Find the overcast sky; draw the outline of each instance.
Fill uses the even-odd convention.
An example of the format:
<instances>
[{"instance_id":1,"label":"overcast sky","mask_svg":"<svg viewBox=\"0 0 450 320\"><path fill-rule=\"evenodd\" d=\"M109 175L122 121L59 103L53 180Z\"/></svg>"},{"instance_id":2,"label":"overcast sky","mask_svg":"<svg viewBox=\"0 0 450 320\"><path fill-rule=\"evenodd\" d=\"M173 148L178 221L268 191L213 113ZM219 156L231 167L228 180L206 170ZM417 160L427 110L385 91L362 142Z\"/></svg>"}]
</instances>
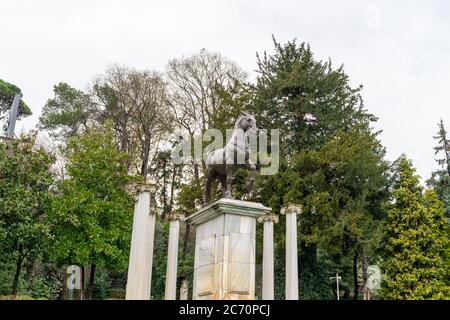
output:
<instances>
[{"instance_id":1,"label":"overcast sky","mask_svg":"<svg viewBox=\"0 0 450 320\"><path fill-rule=\"evenodd\" d=\"M363 95L367 109L380 118L375 128L383 131L381 139L387 150L390 161L405 152L412 160L425 180L436 167L433 148L435 143L432 137L436 131L438 122L442 117L450 130L450 2L445 0L363 1L359 0L345 1L282 1L242 0L205 1L85 0L13 0L0 0L0 78L19 86L34 115L18 124L16 133L27 131L35 125L43 105L52 94L53 84L63 81L83 90L94 76L103 72L110 63L117 63L140 69L153 69L163 71L169 59L196 52L203 48L219 52L238 63L253 79L256 66L255 52L272 51L271 33L281 42L295 38L309 43L317 58L330 59L337 66L343 63L353 85L364 84Z\"/></svg>"}]
</instances>

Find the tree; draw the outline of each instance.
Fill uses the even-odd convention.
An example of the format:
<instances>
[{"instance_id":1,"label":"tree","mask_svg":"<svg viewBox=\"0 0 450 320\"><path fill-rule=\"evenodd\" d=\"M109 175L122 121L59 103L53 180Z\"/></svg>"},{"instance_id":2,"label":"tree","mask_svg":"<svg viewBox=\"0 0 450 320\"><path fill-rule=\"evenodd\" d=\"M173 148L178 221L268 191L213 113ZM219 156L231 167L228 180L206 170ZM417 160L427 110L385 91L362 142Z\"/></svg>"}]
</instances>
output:
<instances>
[{"instance_id":1,"label":"tree","mask_svg":"<svg viewBox=\"0 0 450 320\"><path fill-rule=\"evenodd\" d=\"M254 91L253 105L259 128L280 130L280 156L278 173L270 176L260 176L256 183L255 199L271 207L277 213L286 202L302 203L304 209L299 222L299 270L300 298L305 299L330 299L333 288L328 282L328 274L342 273L346 291L352 291L357 298L359 285L354 271L359 261L365 257L371 261L377 258L371 245L379 234L380 222L384 215L383 204L387 199L387 164L383 159L385 152L370 124L377 119L365 111L360 93L361 87L352 88L343 67L333 68L330 61L323 62L315 59L309 45L292 41L280 45L274 38L275 53L258 56L258 75ZM277 247L281 255L283 240L280 236ZM283 219L278 227L283 228Z\"/></svg>"},{"instance_id":2,"label":"tree","mask_svg":"<svg viewBox=\"0 0 450 320\"><path fill-rule=\"evenodd\" d=\"M87 129L90 122L95 117L93 104L89 95L81 90L76 89L65 83L62 82L54 86L54 98L48 99L43 108L41 116L39 118L39 125L41 129L49 130L52 136L64 139L65 140L74 135L82 132Z\"/></svg>"},{"instance_id":3,"label":"tree","mask_svg":"<svg viewBox=\"0 0 450 320\"><path fill-rule=\"evenodd\" d=\"M209 52L203 49L200 52L188 57L184 57L170 60L167 67L167 76L169 80L170 94L169 104L173 112L176 124L188 134L192 141L196 138L201 137L204 132L209 128L214 128L223 121L225 123L232 117L238 114L229 113L229 105L221 103L220 98L219 91L246 80L246 74L242 71L238 65L224 57L219 53ZM198 163L195 158L193 163L194 171L194 179L200 179L200 168L204 163Z\"/></svg>"},{"instance_id":4,"label":"tree","mask_svg":"<svg viewBox=\"0 0 450 320\"><path fill-rule=\"evenodd\" d=\"M208 129L211 121L219 110L218 105L217 90L231 85L236 81L242 81L246 79L246 74L233 62L225 58L221 54L207 51L203 49L200 52L189 57L185 57L170 60L167 67L167 73L170 83L172 92L171 105L174 110L178 124L188 131L192 135L202 130Z\"/></svg>"},{"instance_id":5,"label":"tree","mask_svg":"<svg viewBox=\"0 0 450 320\"><path fill-rule=\"evenodd\" d=\"M171 212L174 208L176 199L175 192L179 187L182 174L182 165L174 164L171 159L171 150L164 150L157 153L154 160L154 166L152 169L152 174L156 179L156 195L159 199L163 209L162 216L160 217L164 218L166 214Z\"/></svg>"},{"instance_id":6,"label":"tree","mask_svg":"<svg viewBox=\"0 0 450 320\"><path fill-rule=\"evenodd\" d=\"M161 143L172 130L172 115L167 105L167 92L166 85L160 73L149 71L139 71L125 67L113 66L107 70L105 74L94 81L92 92L98 107L100 121L112 121L114 130L119 141L120 150L129 154L131 162L134 162L135 169L144 179L148 178L153 159Z\"/></svg>"},{"instance_id":7,"label":"tree","mask_svg":"<svg viewBox=\"0 0 450 320\"><path fill-rule=\"evenodd\" d=\"M21 89L15 85L7 82L1 79L0 80L0 120L2 120L2 113L7 112L10 108L12 104L14 98L17 94L21 95L22 93ZM25 102L21 99L19 103L18 115L18 119L31 115L32 113L30 109Z\"/></svg>"},{"instance_id":8,"label":"tree","mask_svg":"<svg viewBox=\"0 0 450 320\"><path fill-rule=\"evenodd\" d=\"M438 135L434 137L434 138L438 140L438 145L434 148L435 150L435 154L442 153L443 153L444 158L440 159L437 160L438 164L443 166L446 170L449 177L450 177L450 141L447 137L447 133L444 126L444 125L442 118L439 124L438 123L439 128Z\"/></svg>"},{"instance_id":9,"label":"tree","mask_svg":"<svg viewBox=\"0 0 450 320\"><path fill-rule=\"evenodd\" d=\"M299 216L300 266L300 294L303 299L321 299L330 298L330 288L327 284L327 273L340 273L343 277L342 289L354 292L354 298L358 297L359 285L355 272L360 260L368 258L372 261L376 260L376 251L380 241L381 222L376 213L382 210L380 206L387 200L384 188L386 184L386 165L383 161L384 151L375 136L357 127L347 132L339 132L336 137L317 150L303 150L293 158L292 165L277 176L263 177L269 181L258 180L262 188L255 192L263 199L269 199L277 209L279 203L294 202L303 205L303 213ZM278 245L282 248L284 239L279 238ZM263 185L273 185L272 192Z\"/></svg>"},{"instance_id":10,"label":"tree","mask_svg":"<svg viewBox=\"0 0 450 320\"><path fill-rule=\"evenodd\" d=\"M237 115L239 114L237 102L242 94L235 95L246 80L246 75L237 64L224 57L220 54L203 50L190 56L170 60L166 69L169 90L168 101L174 120L174 124L193 141L201 138L206 129L213 128L224 131L228 128L232 128ZM177 196L177 207L187 215L194 213L203 203L203 179L201 175L204 163L194 158L191 165L178 168L182 178L178 183L179 189ZM190 238L192 234L190 226L186 224L180 265L180 269L187 270L191 267L192 257L188 255ZM182 272L185 277L192 277L190 272ZM191 279L187 279L192 283Z\"/></svg>"},{"instance_id":11,"label":"tree","mask_svg":"<svg viewBox=\"0 0 450 320\"><path fill-rule=\"evenodd\" d=\"M49 188L54 182L50 168L55 159L53 155L49 153L41 146L36 143L36 133L4 143L0 142L0 227L3 231L3 237L0 237L0 246L2 254L11 253L17 262L11 290L13 295L17 294L19 280L22 268L25 263L34 261L43 251L44 246L51 235L51 229L45 218L50 204Z\"/></svg>"},{"instance_id":12,"label":"tree","mask_svg":"<svg viewBox=\"0 0 450 320\"><path fill-rule=\"evenodd\" d=\"M363 101L360 93L362 86L354 88L350 87L349 78L342 66L334 69L330 60L325 62L316 60L308 44L304 43L298 43L294 40L281 45L273 38L275 53L269 56L265 51L262 57L258 55L258 73L254 106L259 117L258 122L262 128L275 128L280 130L281 144L280 148L287 157L297 150L304 148L313 148L319 146L335 135L337 131L351 128L354 124L367 123L377 120L374 116L366 112L363 108Z\"/></svg>"},{"instance_id":13,"label":"tree","mask_svg":"<svg viewBox=\"0 0 450 320\"><path fill-rule=\"evenodd\" d=\"M97 267L104 268L114 271L121 271L127 268L129 246L131 238L133 200L126 190L132 180L128 175L125 163L127 157L125 153L118 151L115 145L111 125L94 129L89 129L82 135L72 137L63 149L63 153L67 160L66 168L69 177L60 183L58 187L58 194L54 199L48 219L54 231L54 238L51 252L54 259L61 264L73 264L91 267L88 289L88 298L92 293L95 271Z\"/></svg>"},{"instance_id":14,"label":"tree","mask_svg":"<svg viewBox=\"0 0 450 320\"><path fill-rule=\"evenodd\" d=\"M434 138L439 141L437 145L434 149L435 151L435 155L441 154L443 156L436 160L440 168L432 173L431 178L427 181L427 185L433 188L437 194L438 198L443 202L444 207L447 218L450 218L450 141L447 135L444 124L442 119L438 125L439 130L437 134Z\"/></svg>"},{"instance_id":15,"label":"tree","mask_svg":"<svg viewBox=\"0 0 450 320\"><path fill-rule=\"evenodd\" d=\"M397 169L398 177L393 189L393 203L389 210L387 218L387 240L385 248L385 259L381 267L384 272L383 295L385 299L406 299L411 300L434 299L445 299L449 297L448 270L445 265L447 258L449 242L448 237L448 228L441 202L437 198L433 190L428 190L424 192L415 173L415 169L403 155L399 160Z\"/></svg>"},{"instance_id":16,"label":"tree","mask_svg":"<svg viewBox=\"0 0 450 320\"><path fill-rule=\"evenodd\" d=\"M53 137L65 140L76 134L84 132L87 128L111 121L113 126L116 139L121 151L128 153L129 157L127 165L128 169L139 173L144 179L148 178L152 161L158 149L172 128L172 117L167 104L167 85L159 73L151 71L139 71L129 68L115 65L108 68L105 73L94 80L90 90L86 92L76 89L65 83L60 83L54 86L54 98L48 100L40 118L40 128L49 130Z\"/></svg>"}]
</instances>

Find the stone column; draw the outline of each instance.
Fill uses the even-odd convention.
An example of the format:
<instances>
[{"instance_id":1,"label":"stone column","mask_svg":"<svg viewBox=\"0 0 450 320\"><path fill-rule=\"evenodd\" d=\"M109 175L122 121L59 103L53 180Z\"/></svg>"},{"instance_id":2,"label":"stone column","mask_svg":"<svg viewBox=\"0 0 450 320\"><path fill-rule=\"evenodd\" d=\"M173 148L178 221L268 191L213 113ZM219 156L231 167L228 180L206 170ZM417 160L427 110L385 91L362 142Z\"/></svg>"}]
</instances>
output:
<instances>
[{"instance_id":1,"label":"stone column","mask_svg":"<svg viewBox=\"0 0 450 320\"><path fill-rule=\"evenodd\" d=\"M273 214L269 214L258 218L258 222L264 223L263 228L264 228L263 249L263 263L262 296L262 300L274 300L274 239L273 234L274 224L278 222L278 216Z\"/></svg>"},{"instance_id":2,"label":"stone column","mask_svg":"<svg viewBox=\"0 0 450 320\"><path fill-rule=\"evenodd\" d=\"M211 204L185 219L196 227L196 237L194 271L193 294L193 300L255 300L255 244L256 218L268 214L272 210L259 203L227 199L223 198Z\"/></svg>"},{"instance_id":3,"label":"stone column","mask_svg":"<svg viewBox=\"0 0 450 320\"><path fill-rule=\"evenodd\" d=\"M176 213L171 213L167 217L170 222L168 252L166 274L165 296L165 300L176 300L177 269L178 257L178 253L179 231L180 221L184 221L184 215Z\"/></svg>"},{"instance_id":4,"label":"stone column","mask_svg":"<svg viewBox=\"0 0 450 320\"><path fill-rule=\"evenodd\" d=\"M288 300L298 300L298 262L297 239L297 214L301 214L301 206L299 205L289 204L281 209L281 214L286 215L286 276L285 299Z\"/></svg>"},{"instance_id":5,"label":"stone column","mask_svg":"<svg viewBox=\"0 0 450 320\"><path fill-rule=\"evenodd\" d=\"M154 235L156 215L156 211L151 209L151 193L154 192L154 184L150 183L142 184L137 187L137 200L135 204L131 245L126 292L126 300L146 300L150 299L151 290L152 266L153 255Z\"/></svg>"}]
</instances>

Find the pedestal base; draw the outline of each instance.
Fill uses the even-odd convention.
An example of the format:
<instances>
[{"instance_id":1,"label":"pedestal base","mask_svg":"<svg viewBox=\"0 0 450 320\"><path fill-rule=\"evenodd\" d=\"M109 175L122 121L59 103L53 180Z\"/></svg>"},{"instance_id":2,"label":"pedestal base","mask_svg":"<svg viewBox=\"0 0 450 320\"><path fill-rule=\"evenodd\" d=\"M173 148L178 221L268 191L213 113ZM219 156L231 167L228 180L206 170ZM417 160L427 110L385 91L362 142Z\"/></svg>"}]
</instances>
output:
<instances>
[{"instance_id":1,"label":"pedestal base","mask_svg":"<svg viewBox=\"0 0 450 320\"><path fill-rule=\"evenodd\" d=\"M255 240L256 218L268 213L272 210L259 203L227 199L220 199L189 217L186 221L196 226L195 264L193 290L193 300L253 300L255 295Z\"/></svg>"}]
</instances>

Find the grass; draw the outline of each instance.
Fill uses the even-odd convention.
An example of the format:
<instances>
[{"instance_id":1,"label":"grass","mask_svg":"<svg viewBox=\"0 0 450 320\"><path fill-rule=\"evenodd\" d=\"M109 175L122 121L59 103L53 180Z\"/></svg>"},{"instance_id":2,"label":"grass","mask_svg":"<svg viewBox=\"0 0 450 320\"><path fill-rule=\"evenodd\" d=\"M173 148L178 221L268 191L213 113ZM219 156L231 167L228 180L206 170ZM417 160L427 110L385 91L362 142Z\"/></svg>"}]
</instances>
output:
<instances>
[{"instance_id":1,"label":"grass","mask_svg":"<svg viewBox=\"0 0 450 320\"><path fill-rule=\"evenodd\" d=\"M2 295L4 296L0 296L0 300L35 300L35 299L29 296L23 295L15 295L17 296L9 295Z\"/></svg>"}]
</instances>

